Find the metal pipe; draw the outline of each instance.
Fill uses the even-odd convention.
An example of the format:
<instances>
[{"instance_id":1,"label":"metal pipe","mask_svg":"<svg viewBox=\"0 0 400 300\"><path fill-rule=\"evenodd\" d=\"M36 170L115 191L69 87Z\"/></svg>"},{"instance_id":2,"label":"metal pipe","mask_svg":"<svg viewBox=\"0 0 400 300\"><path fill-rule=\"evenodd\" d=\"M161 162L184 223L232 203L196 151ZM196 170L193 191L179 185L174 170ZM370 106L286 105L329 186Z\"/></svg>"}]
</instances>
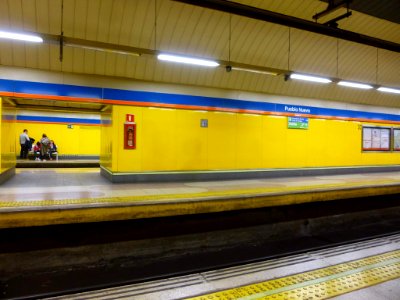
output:
<instances>
[{"instance_id":1,"label":"metal pipe","mask_svg":"<svg viewBox=\"0 0 400 300\"><path fill-rule=\"evenodd\" d=\"M352 12L350 11L348 12L347 12L339 16L324 23L322 24L324 25L329 26L333 27L332 26L336 28L338 26L333 26L338 24L336 22L343 19L351 16L352 14Z\"/></svg>"},{"instance_id":2,"label":"metal pipe","mask_svg":"<svg viewBox=\"0 0 400 300\"><path fill-rule=\"evenodd\" d=\"M312 32L345 40L374 47L388 50L396 52L400 52L400 44L384 40L341 29L331 27L306 20L278 13L229 1L221 0L204 0L200 1L192 0L172 0L174 1L194 5L200 7L212 9L232 14L282 25Z\"/></svg>"},{"instance_id":3,"label":"metal pipe","mask_svg":"<svg viewBox=\"0 0 400 300\"><path fill-rule=\"evenodd\" d=\"M329 2L327 9L323 11L312 16L313 19L318 20L319 18L331 13L344 6L348 6L351 1L347 0L343 0L337 3L336 4L330 1Z\"/></svg>"}]
</instances>

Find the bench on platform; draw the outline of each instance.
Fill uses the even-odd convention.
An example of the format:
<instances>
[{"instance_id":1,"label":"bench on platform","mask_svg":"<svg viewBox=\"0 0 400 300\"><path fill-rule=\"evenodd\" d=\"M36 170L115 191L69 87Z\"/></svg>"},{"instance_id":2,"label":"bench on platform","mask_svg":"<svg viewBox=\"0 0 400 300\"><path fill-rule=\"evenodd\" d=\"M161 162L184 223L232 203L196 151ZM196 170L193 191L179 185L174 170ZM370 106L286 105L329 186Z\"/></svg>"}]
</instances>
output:
<instances>
[{"instance_id":1,"label":"bench on platform","mask_svg":"<svg viewBox=\"0 0 400 300\"><path fill-rule=\"evenodd\" d=\"M50 154L50 158L51 157L55 156L57 162L58 160L58 153L56 150L55 152L51 152Z\"/></svg>"},{"instance_id":2,"label":"bench on platform","mask_svg":"<svg viewBox=\"0 0 400 300\"><path fill-rule=\"evenodd\" d=\"M41 155L39 154L41 153L36 153L36 155L34 151L29 151L28 154L28 159L32 159L33 160ZM54 151L56 152L52 152L48 154L49 158L53 158L54 157L57 162L59 157L58 155L58 151Z\"/></svg>"}]
</instances>

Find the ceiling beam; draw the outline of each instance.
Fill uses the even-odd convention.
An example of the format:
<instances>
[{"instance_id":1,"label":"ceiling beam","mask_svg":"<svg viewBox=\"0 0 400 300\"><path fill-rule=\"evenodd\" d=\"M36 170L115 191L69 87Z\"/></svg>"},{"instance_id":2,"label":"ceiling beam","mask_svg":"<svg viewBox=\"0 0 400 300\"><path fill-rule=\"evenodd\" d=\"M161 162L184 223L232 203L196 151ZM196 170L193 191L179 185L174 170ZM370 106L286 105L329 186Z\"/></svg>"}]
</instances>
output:
<instances>
[{"instance_id":1,"label":"ceiling beam","mask_svg":"<svg viewBox=\"0 0 400 300\"><path fill-rule=\"evenodd\" d=\"M325 25L302 19L266 10L229 1L221 0L204 0L200 1L192 0L172 0L174 1L194 5L200 7L207 8L254 19L260 20L285 26L333 37L349 41L374 47L388 50L396 52L400 52L400 44L364 35L354 32L327 26Z\"/></svg>"}]
</instances>

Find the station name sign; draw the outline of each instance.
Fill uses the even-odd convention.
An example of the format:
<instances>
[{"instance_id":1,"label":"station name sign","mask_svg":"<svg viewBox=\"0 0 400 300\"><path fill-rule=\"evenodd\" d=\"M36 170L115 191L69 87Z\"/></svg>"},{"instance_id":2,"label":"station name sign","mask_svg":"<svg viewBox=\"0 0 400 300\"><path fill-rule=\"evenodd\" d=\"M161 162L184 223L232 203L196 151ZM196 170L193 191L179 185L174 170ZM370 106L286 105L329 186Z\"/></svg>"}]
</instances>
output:
<instances>
[{"instance_id":1,"label":"station name sign","mask_svg":"<svg viewBox=\"0 0 400 300\"><path fill-rule=\"evenodd\" d=\"M284 111L286 112L299 113L309 114L311 113L311 109L309 108L298 106L289 106L285 105L284 107Z\"/></svg>"}]
</instances>

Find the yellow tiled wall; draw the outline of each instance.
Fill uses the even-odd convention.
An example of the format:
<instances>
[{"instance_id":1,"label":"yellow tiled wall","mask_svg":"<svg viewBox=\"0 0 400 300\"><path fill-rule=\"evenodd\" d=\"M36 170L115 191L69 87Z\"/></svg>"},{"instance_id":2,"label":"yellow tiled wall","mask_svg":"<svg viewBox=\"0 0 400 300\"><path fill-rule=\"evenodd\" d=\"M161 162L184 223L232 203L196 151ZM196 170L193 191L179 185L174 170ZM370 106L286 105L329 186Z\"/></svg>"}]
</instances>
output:
<instances>
[{"instance_id":1,"label":"yellow tiled wall","mask_svg":"<svg viewBox=\"0 0 400 300\"><path fill-rule=\"evenodd\" d=\"M103 130L104 141L112 141L112 165L104 166L114 172L125 172L203 170L220 170L274 168L287 168L397 164L400 160L400 153L366 152L361 151L362 122L321 119L309 119L309 126L308 130L287 128L287 118L283 116L257 115L246 114L146 107L120 106L113 106L111 130ZM137 127L137 148L133 150L123 150L123 126L126 114L134 114ZM208 128L200 127L201 118L208 120ZM393 126L390 124L381 124L378 126Z\"/></svg>"},{"instance_id":2,"label":"yellow tiled wall","mask_svg":"<svg viewBox=\"0 0 400 300\"><path fill-rule=\"evenodd\" d=\"M59 154L64 155L90 155L99 156L100 152L100 126L84 125L73 125L73 128L68 128L66 124L53 124L31 123L19 122L16 123L16 137L19 137L19 134L23 132L24 129L28 129L28 135L36 140L35 143L41 139L43 133L45 133L49 138L53 140L57 146ZM19 141L16 139L16 146L19 147Z\"/></svg>"}]
</instances>

